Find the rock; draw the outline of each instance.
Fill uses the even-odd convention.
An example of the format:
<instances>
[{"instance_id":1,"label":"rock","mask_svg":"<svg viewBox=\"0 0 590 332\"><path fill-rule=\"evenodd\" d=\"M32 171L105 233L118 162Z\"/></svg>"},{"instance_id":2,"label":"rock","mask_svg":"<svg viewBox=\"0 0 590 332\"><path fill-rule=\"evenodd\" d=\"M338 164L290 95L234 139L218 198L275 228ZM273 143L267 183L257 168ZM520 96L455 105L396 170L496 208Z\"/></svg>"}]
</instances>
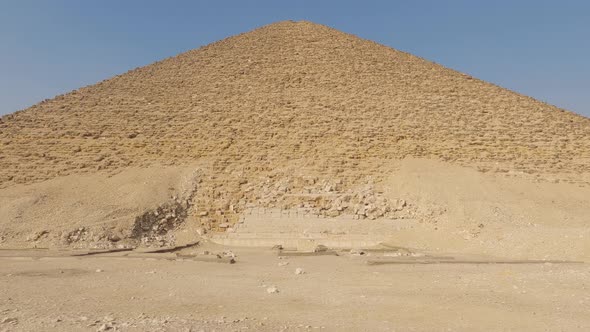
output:
<instances>
[{"instance_id":1,"label":"rock","mask_svg":"<svg viewBox=\"0 0 590 332\"><path fill-rule=\"evenodd\" d=\"M406 201L402 199L398 199L394 201L394 209L395 211L399 211L403 210L403 209L406 205Z\"/></svg>"},{"instance_id":2,"label":"rock","mask_svg":"<svg viewBox=\"0 0 590 332\"><path fill-rule=\"evenodd\" d=\"M230 250L226 251L225 251L222 253L224 257L229 257L233 258L238 257Z\"/></svg>"},{"instance_id":3,"label":"rock","mask_svg":"<svg viewBox=\"0 0 590 332\"><path fill-rule=\"evenodd\" d=\"M279 266L281 267L286 266L290 263L288 262L279 262L278 265Z\"/></svg>"},{"instance_id":4,"label":"rock","mask_svg":"<svg viewBox=\"0 0 590 332\"><path fill-rule=\"evenodd\" d=\"M365 255L366 253L360 249L351 249L349 253L351 254L349 255L362 256L360 255Z\"/></svg>"},{"instance_id":5,"label":"rock","mask_svg":"<svg viewBox=\"0 0 590 332\"><path fill-rule=\"evenodd\" d=\"M330 210L325 213L325 215L328 217L337 217L341 214L340 211L342 210Z\"/></svg>"},{"instance_id":6,"label":"rock","mask_svg":"<svg viewBox=\"0 0 590 332\"><path fill-rule=\"evenodd\" d=\"M197 227L196 233L200 236L202 236L206 234L207 233L206 229L202 228L204 227L199 227L198 229Z\"/></svg>"},{"instance_id":7,"label":"rock","mask_svg":"<svg viewBox=\"0 0 590 332\"><path fill-rule=\"evenodd\" d=\"M45 235L49 233L49 232L45 230L41 230L43 231L36 232L32 235L27 238L28 241L36 241Z\"/></svg>"},{"instance_id":8,"label":"rock","mask_svg":"<svg viewBox=\"0 0 590 332\"><path fill-rule=\"evenodd\" d=\"M295 272L293 272L297 275L305 274L305 271L301 268L296 268Z\"/></svg>"},{"instance_id":9,"label":"rock","mask_svg":"<svg viewBox=\"0 0 590 332\"><path fill-rule=\"evenodd\" d=\"M272 294L279 293L279 289L275 286L271 286L266 289L267 293Z\"/></svg>"},{"instance_id":10,"label":"rock","mask_svg":"<svg viewBox=\"0 0 590 332\"><path fill-rule=\"evenodd\" d=\"M108 237L109 241L113 242L117 242L121 240L121 237L119 235L115 234Z\"/></svg>"},{"instance_id":11,"label":"rock","mask_svg":"<svg viewBox=\"0 0 590 332\"><path fill-rule=\"evenodd\" d=\"M113 327L109 324L102 324L97 330L98 332L111 330L112 328Z\"/></svg>"},{"instance_id":12,"label":"rock","mask_svg":"<svg viewBox=\"0 0 590 332\"><path fill-rule=\"evenodd\" d=\"M326 246L322 245L317 245L314 250L314 252L324 252L328 251L328 248Z\"/></svg>"},{"instance_id":13,"label":"rock","mask_svg":"<svg viewBox=\"0 0 590 332\"><path fill-rule=\"evenodd\" d=\"M5 317L7 318L3 318L0 322L3 324L16 324L18 323L18 319L14 317Z\"/></svg>"},{"instance_id":14,"label":"rock","mask_svg":"<svg viewBox=\"0 0 590 332\"><path fill-rule=\"evenodd\" d=\"M104 271L102 269L96 269L96 271L94 272L101 273Z\"/></svg>"}]
</instances>

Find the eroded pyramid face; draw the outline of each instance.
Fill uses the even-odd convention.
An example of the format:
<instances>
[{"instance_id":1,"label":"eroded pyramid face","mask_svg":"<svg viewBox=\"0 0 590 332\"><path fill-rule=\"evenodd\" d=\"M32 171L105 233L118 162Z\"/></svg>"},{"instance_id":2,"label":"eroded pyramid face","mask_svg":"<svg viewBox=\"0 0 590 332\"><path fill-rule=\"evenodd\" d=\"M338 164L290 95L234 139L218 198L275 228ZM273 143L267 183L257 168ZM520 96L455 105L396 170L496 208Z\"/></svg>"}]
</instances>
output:
<instances>
[{"instance_id":1,"label":"eroded pyramid face","mask_svg":"<svg viewBox=\"0 0 590 332\"><path fill-rule=\"evenodd\" d=\"M240 170L245 174L289 168L321 173L345 174L352 181L364 176L380 176L380 166L390 160L410 156L442 159L495 171L513 170L534 173L572 173L590 170L590 120L484 82L405 53L318 24L291 21L273 24L205 46L52 99L3 118L0 124L0 187L39 181L70 173L92 172L153 164L178 165L204 160L221 169Z\"/></svg>"}]
</instances>

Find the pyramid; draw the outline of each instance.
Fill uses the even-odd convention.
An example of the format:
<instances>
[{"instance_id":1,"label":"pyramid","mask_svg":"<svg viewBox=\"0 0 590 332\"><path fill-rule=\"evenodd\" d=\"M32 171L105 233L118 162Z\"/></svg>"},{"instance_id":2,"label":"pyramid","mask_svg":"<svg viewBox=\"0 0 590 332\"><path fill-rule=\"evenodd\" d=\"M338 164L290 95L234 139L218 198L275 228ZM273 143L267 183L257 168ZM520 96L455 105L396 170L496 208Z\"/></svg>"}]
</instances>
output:
<instances>
[{"instance_id":1,"label":"pyramid","mask_svg":"<svg viewBox=\"0 0 590 332\"><path fill-rule=\"evenodd\" d=\"M43 102L0 119L0 330L5 331L67 330L256 331L438 331L564 330L590 332L590 119L510 91L406 53L314 23L289 21L276 23L187 52Z\"/></svg>"},{"instance_id":2,"label":"pyramid","mask_svg":"<svg viewBox=\"0 0 590 332\"><path fill-rule=\"evenodd\" d=\"M197 165L202 172L200 198L202 206L211 206L214 210L233 211L248 204L281 205L277 195L312 186L351 188L368 183L377 183L389 172L392 161L410 157L441 160L487 172L527 176L540 180L549 179L587 185L587 180L578 175L590 173L590 119L572 113L480 80L415 56L314 23L285 21L272 24L204 46L42 102L27 109L3 116L0 121L0 188L29 184L73 174L94 173L115 174L130 167Z\"/></svg>"}]
</instances>

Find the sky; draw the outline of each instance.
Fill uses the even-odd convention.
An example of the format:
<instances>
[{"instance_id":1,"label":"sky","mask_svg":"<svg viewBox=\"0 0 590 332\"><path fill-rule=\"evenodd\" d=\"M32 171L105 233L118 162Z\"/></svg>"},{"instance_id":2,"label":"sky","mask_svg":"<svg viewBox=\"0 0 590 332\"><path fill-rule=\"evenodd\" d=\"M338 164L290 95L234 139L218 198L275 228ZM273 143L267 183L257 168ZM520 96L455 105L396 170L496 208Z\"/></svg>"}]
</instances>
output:
<instances>
[{"instance_id":1,"label":"sky","mask_svg":"<svg viewBox=\"0 0 590 332\"><path fill-rule=\"evenodd\" d=\"M229 36L282 20L306 20L326 25L410 53L568 110L590 117L590 1L501 0L487 1L458 0L404 1L293 0L289 1L269 0L252 1L112 0L91 1L75 0L0 0L0 115L28 107L40 101L99 81Z\"/></svg>"}]
</instances>

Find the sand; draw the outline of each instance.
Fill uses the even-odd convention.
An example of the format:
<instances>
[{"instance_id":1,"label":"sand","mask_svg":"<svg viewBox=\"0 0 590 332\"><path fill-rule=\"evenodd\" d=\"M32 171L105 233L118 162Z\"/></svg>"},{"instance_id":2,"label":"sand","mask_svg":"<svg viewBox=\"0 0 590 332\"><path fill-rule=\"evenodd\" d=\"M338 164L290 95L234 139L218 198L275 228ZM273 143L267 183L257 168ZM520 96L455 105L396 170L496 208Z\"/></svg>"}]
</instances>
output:
<instances>
[{"instance_id":1,"label":"sand","mask_svg":"<svg viewBox=\"0 0 590 332\"><path fill-rule=\"evenodd\" d=\"M279 259L275 251L232 247L238 261L234 264L218 264L181 259L80 257L76 258L0 258L0 321L11 319L17 320L0 324L0 328L12 331L98 331L102 328L123 331L439 331L462 331L551 330L584 331L590 328L589 267L585 264L497 264L367 265L366 260L375 256L352 256L344 252L339 256L293 257ZM197 252L223 249L206 247L191 249ZM305 269L305 274L294 274L297 268ZM270 287L276 287L278 293L267 293Z\"/></svg>"}]
</instances>

